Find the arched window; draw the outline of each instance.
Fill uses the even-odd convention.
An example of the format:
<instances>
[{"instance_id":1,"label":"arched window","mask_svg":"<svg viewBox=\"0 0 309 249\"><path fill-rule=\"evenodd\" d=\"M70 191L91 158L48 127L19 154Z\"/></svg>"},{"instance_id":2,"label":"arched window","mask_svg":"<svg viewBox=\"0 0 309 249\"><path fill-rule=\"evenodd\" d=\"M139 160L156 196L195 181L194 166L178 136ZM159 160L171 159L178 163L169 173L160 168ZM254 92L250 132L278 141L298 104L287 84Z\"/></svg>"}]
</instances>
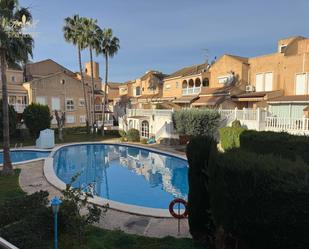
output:
<instances>
[{"instance_id":1,"label":"arched window","mask_svg":"<svg viewBox=\"0 0 309 249\"><path fill-rule=\"evenodd\" d=\"M209 87L209 79L208 78L204 78L203 81L203 87Z\"/></svg>"},{"instance_id":2,"label":"arched window","mask_svg":"<svg viewBox=\"0 0 309 249\"><path fill-rule=\"evenodd\" d=\"M195 81L195 87L200 87L201 85L201 81L198 77Z\"/></svg>"},{"instance_id":3,"label":"arched window","mask_svg":"<svg viewBox=\"0 0 309 249\"><path fill-rule=\"evenodd\" d=\"M143 121L142 124L141 136L144 137L149 138L149 125L148 121Z\"/></svg>"},{"instance_id":4,"label":"arched window","mask_svg":"<svg viewBox=\"0 0 309 249\"><path fill-rule=\"evenodd\" d=\"M187 88L187 81L185 79L182 83L182 88Z\"/></svg>"},{"instance_id":5,"label":"arched window","mask_svg":"<svg viewBox=\"0 0 309 249\"><path fill-rule=\"evenodd\" d=\"M190 79L189 82L189 88L193 88L194 87L194 83L193 79Z\"/></svg>"}]
</instances>

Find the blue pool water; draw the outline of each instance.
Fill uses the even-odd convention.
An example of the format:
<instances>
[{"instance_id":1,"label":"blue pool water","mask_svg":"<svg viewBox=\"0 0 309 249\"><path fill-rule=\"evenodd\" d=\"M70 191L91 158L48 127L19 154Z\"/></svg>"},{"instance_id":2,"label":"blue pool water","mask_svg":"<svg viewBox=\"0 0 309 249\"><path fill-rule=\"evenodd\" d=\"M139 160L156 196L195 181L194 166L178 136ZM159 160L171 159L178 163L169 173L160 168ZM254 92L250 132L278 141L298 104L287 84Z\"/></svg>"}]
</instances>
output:
<instances>
[{"instance_id":1,"label":"blue pool water","mask_svg":"<svg viewBox=\"0 0 309 249\"><path fill-rule=\"evenodd\" d=\"M188 168L187 161L179 158L134 147L118 145L90 144L86 145L75 145L64 147L57 151L54 156L54 169L58 177L66 183L70 182L72 177L79 173L81 174L72 186L84 188L91 185L95 195L111 200L134 205L146 207L167 209L170 202L176 197L187 199L188 189L188 182L187 178L188 172Z\"/></svg>"},{"instance_id":2,"label":"blue pool water","mask_svg":"<svg viewBox=\"0 0 309 249\"><path fill-rule=\"evenodd\" d=\"M48 156L50 152L46 151L41 151L23 150L17 150L15 151L11 151L10 153L11 157L11 161L14 163L29 160L46 157ZM3 154L4 153L0 152L0 164L3 164Z\"/></svg>"}]
</instances>

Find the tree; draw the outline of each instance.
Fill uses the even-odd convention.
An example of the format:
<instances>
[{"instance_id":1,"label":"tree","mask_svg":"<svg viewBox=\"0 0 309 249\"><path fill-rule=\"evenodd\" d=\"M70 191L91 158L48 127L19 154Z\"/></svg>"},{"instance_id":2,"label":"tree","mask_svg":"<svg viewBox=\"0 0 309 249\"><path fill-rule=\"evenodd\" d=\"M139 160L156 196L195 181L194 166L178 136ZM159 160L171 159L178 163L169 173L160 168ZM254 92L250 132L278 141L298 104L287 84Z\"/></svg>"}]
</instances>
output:
<instances>
[{"instance_id":1,"label":"tree","mask_svg":"<svg viewBox=\"0 0 309 249\"><path fill-rule=\"evenodd\" d=\"M23 113L23 118L28 129L32 137L37 138L39 135L40 131L46 129L50 128L52 117L50 113L49 107L47 105L43 105L35 103L33 103L28 106L25 109Z\"/></svg>"},{"instance_id":2,"label":"tree","mask_svg":"<svg viewBox=\"0 0 309 249\"><path fill-rule=\"evenodd\" d=\"M9 115L9 132L11 138L15 133L16 131L17 121L17 114L13 106L9 105L8 109ZM0 101L0 129L2 132L3 128L3 104L1 99ZM2 137L2 134L0 134L0 137Z\"/></svg>"},{"instance_id":3,"label":"tree","mask_svg":"<svg viewBox=\"0 0 309 249\"><path fill-rule=\"evenodd\" d=\"M66 41L71 43L75 46L77 47L78 59L79 66L81 78L81 83L82 83L85 102L86 117L86 121L87 131L89 130L89 123L90 117L88 105L86 88L84 76L82 68L81 55L81 50L85 49L87 46L86 42L85 44L85 39L83 29L83 18L79 17L79 15L74 15L73 17L69 17L65 18L65 24L63 28L64 36L64 37Z\"/></svg>"},{"instance_id":4,"label":"tree","mask_svg":"<svg viewBox=\"0 0 309 249\"><path fill-rule=\"evenodd\" d=\"M100 40L100 44L98 52L103 54L105 58L105 83L104 90L103 113L102 117L103 115L102 135L104 135L104 129L105 115L106 105L108 101L108 95L107 90L108 84L109 58L111 58L115 56L120 48L119 42L118 38L113 36L113 32L112 29L108 28L109 29L105 29L101 30L99 38Z\"/></svg>"},{"instance_id":5,"label":"tree","mask_svg":"<svg viewBox=\"0 0 309 249\"><path fill-rule=\"evenodd\" d=\"M56 110L53 112L55 113L55 117L57 122L58 132L58 137L60 141L63 141L63 128L65 124L65 112L60 112L60 113Z\"/></svg>"},{"instance_id":6,"label":"tree","mask_svg":"<svg viewBox=\"0 0 309 249\"><path fill-rule=\"evenodd\" d=\"M0 57L1 71L3 110L3 153L4 157L3 168L3 174L14 174L10 156L9 118L8 105L7 76L6 75L7 65L9 64L27 62L29 54L32 57L33 39L29 34L24 34L22 28L26 22L31 22L32 18L31 13L25 8L18 7L18 0L0 0Z\"/></svg>"},{"instance_id":7,"label":"tree","mask_svg":"<svg viewBox=\"0 0 309 249\"><path fill-rule=\"evenodd\" d=\"M93 65L93 50L97 50L99 46L99 42L98 35L100 33L100 29L98 25L97 24L97 20L90 18L84 18L82 19L83 39L87 47L89 48L90 57L91 69L91 75L92 95L92 124L93 130L94 132L95 116L95 99L94 94L95 88L94 84Z\"/></svg>"}]
</instances>

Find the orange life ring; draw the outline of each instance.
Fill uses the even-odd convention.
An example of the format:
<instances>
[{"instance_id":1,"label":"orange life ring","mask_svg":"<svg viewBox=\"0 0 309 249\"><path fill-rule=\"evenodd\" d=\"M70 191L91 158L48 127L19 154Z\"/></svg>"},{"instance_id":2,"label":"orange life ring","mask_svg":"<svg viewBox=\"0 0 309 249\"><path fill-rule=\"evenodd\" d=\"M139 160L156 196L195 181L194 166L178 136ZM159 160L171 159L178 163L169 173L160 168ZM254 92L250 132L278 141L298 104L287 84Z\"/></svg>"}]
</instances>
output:
<instances>
[{"instance_id":1,"label":"orange life ring","mask_svg":"<svg viewBox=\"0 0 309 249\"><path fill-rule=\"evenodd\" d=\"M184 200L180 198L177 198L173 200L169 205L169 211L171 215L175 218L180 219L186 218L188 215L187 202ZM183 204L185 207L185 211L181 214L179 214L175 213L174 209L174 205L178 203Z\"/></svg>"}]
</instances>

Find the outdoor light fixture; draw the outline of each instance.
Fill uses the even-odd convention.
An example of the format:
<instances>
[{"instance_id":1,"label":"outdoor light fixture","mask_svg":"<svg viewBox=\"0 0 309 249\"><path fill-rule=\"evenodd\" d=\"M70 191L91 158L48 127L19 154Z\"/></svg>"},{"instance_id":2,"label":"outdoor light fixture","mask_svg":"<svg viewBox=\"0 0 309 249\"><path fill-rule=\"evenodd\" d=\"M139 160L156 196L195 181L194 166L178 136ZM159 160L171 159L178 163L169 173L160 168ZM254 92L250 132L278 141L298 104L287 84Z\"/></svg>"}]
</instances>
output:
<instances>
[{"instance_id":1,"label":"outdoor light fixture","mask_svg":"<svg viewBox=\"0 0 309 249\"><path fill-rule=\"evenodd\" d=\"M60 206L60 205L62 202L58 197L54 197L51 201L52 213L53 211L54 217L54 249L58 249L58 218L58 214Z\"/></svg>"}]
</instances>

